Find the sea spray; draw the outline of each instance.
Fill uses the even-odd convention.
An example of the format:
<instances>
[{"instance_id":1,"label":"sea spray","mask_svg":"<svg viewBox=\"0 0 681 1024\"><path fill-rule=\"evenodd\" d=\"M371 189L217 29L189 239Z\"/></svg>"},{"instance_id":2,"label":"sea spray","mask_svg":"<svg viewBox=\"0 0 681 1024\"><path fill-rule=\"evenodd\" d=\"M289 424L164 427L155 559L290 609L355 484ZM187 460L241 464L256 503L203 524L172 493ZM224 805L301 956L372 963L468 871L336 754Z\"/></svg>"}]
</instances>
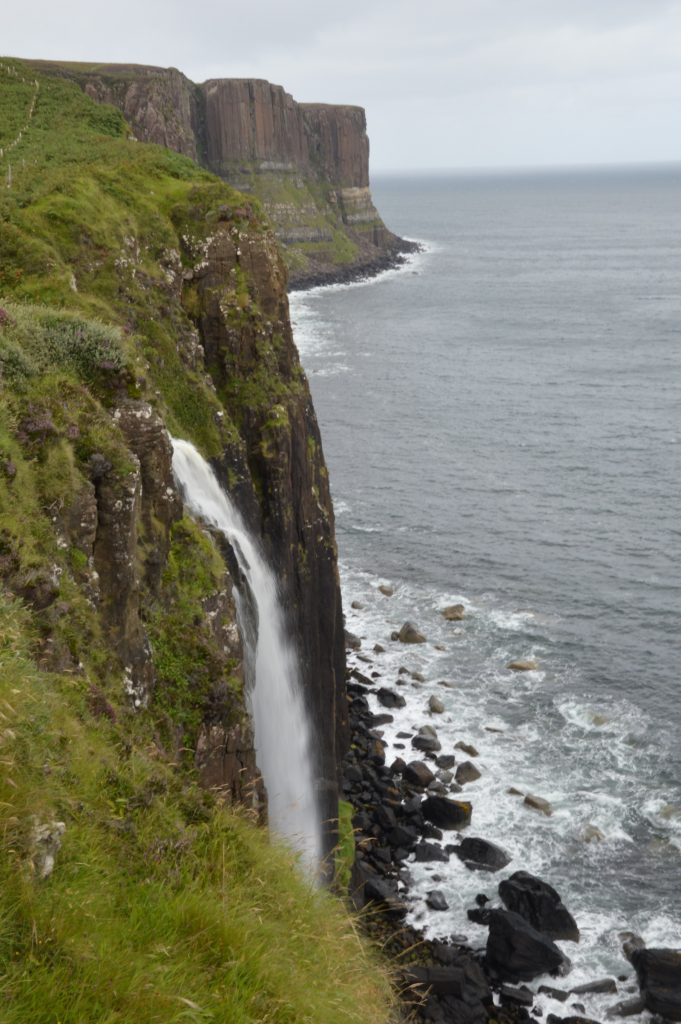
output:
<instances>
[{"instance_id":1,"label":"sea spray","mask_svg":"<svg viewBox=\"0 0 681 1024\"><path fill-rule=\"evenodd\" d=\"M309 723L300 691L298 663L295 651L286 638L284 616L276 580L257 542L251 535L209 465L189 442L173 439L173 472L182 491L185 504L192 514L219 530L231 545L250 595L241 582L237 597L237 610L245 657L247 698L254 725L257 763L267 789L269 822L273 832L284 839L295 849L310 872L316 872L321 858L321 825L314 784Z\"/></svg>"}]
</instances>

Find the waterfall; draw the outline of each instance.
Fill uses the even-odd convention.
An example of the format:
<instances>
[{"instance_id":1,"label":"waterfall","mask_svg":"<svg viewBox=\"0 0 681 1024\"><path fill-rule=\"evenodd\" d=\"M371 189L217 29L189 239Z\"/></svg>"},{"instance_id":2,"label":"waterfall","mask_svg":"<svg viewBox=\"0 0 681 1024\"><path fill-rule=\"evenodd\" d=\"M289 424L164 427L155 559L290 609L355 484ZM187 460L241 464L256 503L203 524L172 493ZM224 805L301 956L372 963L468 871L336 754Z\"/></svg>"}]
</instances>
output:
<instances>
[{"instance_id":1,"label":"waterfall","mask_svg":"<svg viewBox=\"0 0 681 1024\"><path fill-rule=\"evenodd\" d=\"M220 485L211 467L189 442L173 439L173 472L182 492L185 504L194 516L217 528L232 547L245 582L240 581L237 590L237 613L244 652L247 700L254 726L257 763L267 789L269 822L272 830L299 853L304 864L311 873L318 871L321 855L321 824L314 787L310 728L300 689L298 658L286 637L284 617L276 580L255 539L249 533L238 512Z\"/></svg>"}]
</instances>

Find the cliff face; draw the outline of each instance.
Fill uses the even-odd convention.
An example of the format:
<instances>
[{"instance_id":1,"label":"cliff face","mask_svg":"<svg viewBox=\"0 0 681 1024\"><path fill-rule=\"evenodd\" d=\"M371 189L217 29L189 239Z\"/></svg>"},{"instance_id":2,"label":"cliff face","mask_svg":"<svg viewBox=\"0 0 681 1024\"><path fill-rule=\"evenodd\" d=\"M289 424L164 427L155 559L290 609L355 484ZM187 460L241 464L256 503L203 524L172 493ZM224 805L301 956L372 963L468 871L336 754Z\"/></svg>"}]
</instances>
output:
<instances>
[{"instance_id":1,"label":"cliff face","mask_svg":"<svg viewBox=\"0 0 681 1024\"><path fill-rule=\"evenodd\" d=\"M314 726L322 819L336 820L338 765L346 744L343 629L331 500L317 422L291 333L286 292L287 273L277 241L258 209L247 198L173 153L131 142L121 114L98 105L62 78L42 77L34 122L21 140L23 161L0 199L2 282L8 308L0 313L0 454L24 479L21 489L0 474L0 582L36 609L55 606L41 621L41 664L51 671L84 672L108 709L130 703L151 720L165 754L179 763L190 757L200 779L234 798L262 807L255 755L245 704L233 595L233 558L186 517L172 478L169 433L192 440L212 462L278 572L289 626L301 652L302 690ZM109 92L166 138L186 139L182 122L163 107L157 73L151 70L148 90L106 82ZM76 593L85 624L69 633L60 605L64 593ZM33 519L42 507L56 511L39 529L46 533L45 552L33 554ZM36 510L9 515L17 494L37 494ZM17 76L18 103L33 94ZM72 118L73 136L65 135L63 110ZM39 189L45 196L37 209L31 201ZM45 296L51 308L34 305Z\"/></svg>"},{"instance_id":2,"label":"cliff face","mask_svg":"<svg viewBox=\"0 0 681 1024\"><path fill-rule=\"evenodd\" d=\"M89 96L98 101L115 105L123 112L138 140L162 144L195 160L241 190L255 195L262 203L284 248L292 288L343 279L380 269L414 247L387 230L374 206L369 187L369 144L364 111L359 107L322 104L299 104L280 86L254 79L216 79L196 86L177 70L127 65L63 65L35 62L35 66L76 79Z\"/></svg>"}]
</instances>

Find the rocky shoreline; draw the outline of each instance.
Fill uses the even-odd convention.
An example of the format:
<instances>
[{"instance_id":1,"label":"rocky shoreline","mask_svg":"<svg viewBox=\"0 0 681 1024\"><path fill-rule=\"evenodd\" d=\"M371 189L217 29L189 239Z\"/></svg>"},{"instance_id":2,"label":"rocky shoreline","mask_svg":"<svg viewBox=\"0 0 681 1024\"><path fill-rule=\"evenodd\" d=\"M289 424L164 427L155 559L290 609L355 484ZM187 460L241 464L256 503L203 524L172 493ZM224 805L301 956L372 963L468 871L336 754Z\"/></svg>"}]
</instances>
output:
<instances>
[{"instance_id":1,"label":"rocky shoreline","mask_svg":"<svg viewBox=\"0 0 681 1024\"><path fill-rule=\"evenodd\" d=\"M423 251L424 247L418 242L398 238L397 244L378 256L344 266L334 265L303 275L291 274L288 289L289 293L309 290L321 286L352 283L370 279L388 270L396 269L404 265L410 255Z\"/></svg>"},{"instance_id":2,"label":"rocky shoreline","mask_svg":"<svg viewBox=\"0 0 681 1024\"><path fill-rule=\"evenodd\" d=\"M353 807L355 859L350 889L355 906L366 909L362 921L396 963L397 984L411 1019L436 1024L483 1024L488 1020L582 1024L592 1021L584 1007L590 996L613 996L603 1016L615 1020L647 1012L662 1020L681 1021L681 951L646 948L642 939L630 932L622 932L622 973L573 987L569 985L570 960L555 941L579 942L579 926L551 884L522 870L504 878L501 874L511 859L501 847L463 831L470 828L474 807L465 797L465 786L480 776L475 748L461 740L444 751L432 720L445 709L438 697L429 698L429 718L420 728L398 733L398 755L389 759L381 727L394 721L391 711L406 707L423 717L423 711L410 704L404 682L419 683L419 674L400 668L397 680L387 684L381 669L382 644L367 655L359 638L346 633L348 657L347 692L351 745L343 764L342 795ZM444 940L432 940L405 919L419 902L412 890L411 863L426 863L433 885L426 895L427 907L446 916L449 906L439 887L441 867L456 856L471 870L480 873L482 891L468 912L469 921L489 928L486 944L477 946L443 925ZM402 646L426 641L416 627L408 623L392 635L391 643ZM544 1011L547 1003L564 1007L563 1013ZM373 713L368 698L372 693L381 710ZM550 808L530 804L537 811L550 814ZM527 983L539 979L542 983L530 990Z\"/></svg>"}]
</instances>

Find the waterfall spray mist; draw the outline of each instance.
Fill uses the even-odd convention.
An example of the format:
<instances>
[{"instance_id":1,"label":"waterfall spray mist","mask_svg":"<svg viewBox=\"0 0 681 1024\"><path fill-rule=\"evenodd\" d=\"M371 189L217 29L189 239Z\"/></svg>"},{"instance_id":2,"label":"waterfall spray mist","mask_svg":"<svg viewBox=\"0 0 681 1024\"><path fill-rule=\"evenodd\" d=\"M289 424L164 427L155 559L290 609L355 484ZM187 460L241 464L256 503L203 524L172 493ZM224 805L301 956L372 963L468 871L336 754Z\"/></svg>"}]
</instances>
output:
<instances>
[{"instance_id":1,"label":"waterfall spray mist","mask_svg":"<svg viewBox=\"0 0 681 1024\"><path fill-rule=\"evenodd\" d=\"M286 639L284 617L276 580L261 551L208 464L189 442L173 439L173 471L183 493L185 504L194 515L220 530L232 547L252 599L248 600L241 587L237 599L237 610L245 658L247 699L254 724L257 763L267 790L270 828L298 851L310 872L318 868L321 856L321 822L315 793L310 728L300 689L298 660L295 651Z\"/></svg>"}]
</instances>

